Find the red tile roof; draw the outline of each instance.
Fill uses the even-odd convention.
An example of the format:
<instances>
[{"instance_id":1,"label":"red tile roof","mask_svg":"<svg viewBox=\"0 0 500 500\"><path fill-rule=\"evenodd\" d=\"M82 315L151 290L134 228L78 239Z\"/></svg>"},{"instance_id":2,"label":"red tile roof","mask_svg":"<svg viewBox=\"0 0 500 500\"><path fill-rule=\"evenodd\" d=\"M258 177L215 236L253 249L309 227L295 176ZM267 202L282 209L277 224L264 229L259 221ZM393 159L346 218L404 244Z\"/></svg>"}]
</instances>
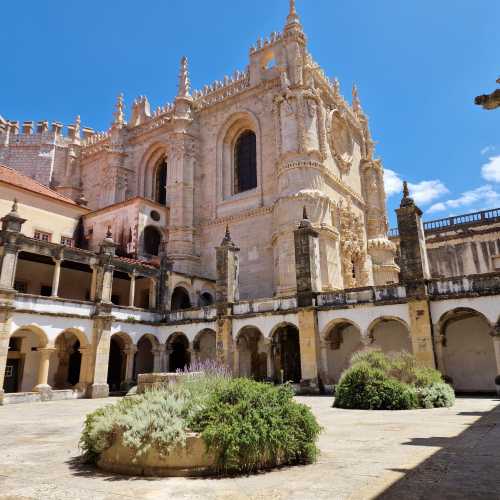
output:
<instances>
[{"instance_id":1,"label":"red tile roof","mask_svg":"<svg viewBox=\"0 0 500 500\"><path fill-rule=\"evenodd\" d=\"M69 198L58 193L52 189L21 173L9 167L0 164L0 182L6 183L38 194L43 196L74 205L79 206L76 202Z\"/></svg>"},{"instance_id":2,"label":"red tile roof","mask_svg":"<svg viewBox=\"0 0 500 500\"><path fill-rule=\"evenodd\" d=\"M122 257L116 256L117 259L130 264L139 264L148 267L154 268L158 268L159 267L158 263L151 261L149 261L134 259L126 257Z\"/></svg>"}]
</instances>

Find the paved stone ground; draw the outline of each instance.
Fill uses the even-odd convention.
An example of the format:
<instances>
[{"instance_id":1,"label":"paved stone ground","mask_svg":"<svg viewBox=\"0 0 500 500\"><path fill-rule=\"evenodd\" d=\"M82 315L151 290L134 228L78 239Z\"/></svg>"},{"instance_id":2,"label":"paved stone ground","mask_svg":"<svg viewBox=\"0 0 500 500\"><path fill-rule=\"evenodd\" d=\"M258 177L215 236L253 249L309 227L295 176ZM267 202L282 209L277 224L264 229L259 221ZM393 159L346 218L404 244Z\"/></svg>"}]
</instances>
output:
<instances>
[{"instance_id":1,"label":"paved stone ground","mask_svg":"<svg viewBox=\"0 0 500 500\"><path fill-rule=\"evenodd\" d=\"M319 443L322 452L318 463L311 466L288 468L248 477L217 479L191 479L183 478L149 479L107 475L75 464L78 453L77 444L84 414L105 403L101 400L86 400L40 403L0 407L0 499L88 500L145 499L246 499L273 500L292 499L309 500L346 498L361 499L371 498L418 499L500 499L500 399L460 398L453 409L424 410L400 412L375 412L331 409L332 398L301 397L301 401L311 406L325 429Z\"/></svg>"}]
</instances>

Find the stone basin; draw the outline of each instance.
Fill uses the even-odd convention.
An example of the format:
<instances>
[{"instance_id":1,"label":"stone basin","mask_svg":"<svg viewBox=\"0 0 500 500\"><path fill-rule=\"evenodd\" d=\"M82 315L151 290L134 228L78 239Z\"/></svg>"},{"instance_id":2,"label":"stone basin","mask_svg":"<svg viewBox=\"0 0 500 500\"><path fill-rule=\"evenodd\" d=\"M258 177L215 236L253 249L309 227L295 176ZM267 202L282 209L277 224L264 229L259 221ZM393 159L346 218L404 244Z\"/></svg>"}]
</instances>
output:
<instances>
[{"instance_id":1,"label":"stone basin","mask_svg":"<svg viewBox=\"0 0 500 500\"><path fill-rule=\"evenodd\" d=\"M102 453L97 464L100 469L108 472L132 476L144 476L175 477L184 476L188 477L210 475L216 471L217 458L215 454L207 452L206 447L201 435L192 432L186 439L186 446L177 445L166 455L161 454L158 450L152 447L143 455L136 457L135 451L123 445L121 434L117 436L113 445Z\"/></svg>"}]
</instances>

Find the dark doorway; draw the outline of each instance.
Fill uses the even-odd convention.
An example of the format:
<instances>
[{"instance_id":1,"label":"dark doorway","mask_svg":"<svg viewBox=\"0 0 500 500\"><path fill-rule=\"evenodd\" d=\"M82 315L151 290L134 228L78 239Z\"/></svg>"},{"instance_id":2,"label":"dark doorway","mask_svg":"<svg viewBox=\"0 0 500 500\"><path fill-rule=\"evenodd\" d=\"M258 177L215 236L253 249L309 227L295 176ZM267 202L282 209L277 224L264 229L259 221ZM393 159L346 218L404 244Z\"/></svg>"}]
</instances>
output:
<instances>
[{"instance_id":1,"label":"dark doorway","mask_svg":"<svg viewBox=\"0 0 500 500\"><path fill-rule=\"evenodd\" d=\"M156 228L152 226L147 226L144 230L144 252L149 255L158 256L159 254L159 250L161 242L161 235L160 231Z\"/></svg>"},{"instance_id":2,"label":"dark doorway","mask_svg":"<svg viewBox=\"0 0 500 500\"><path fill-rule=\"evenodd\" d=\"M110 349L108 369L108 377L107 379L109 387L110 392L119 391L121 384L123 380L123 359L122 348L121 344L119 340L115 338L111 338L110 345Z\"/></svg>"},{"instance_id":3,"label":"dark doorway","mask_svg":"<svg viewBox=\"0 0 500 500\"><path fill-rule=\"evenodd\" d=\"M300 383L301 379L301 363L300 350L299 331L294 325L286 325L279 328L274 335L274 343L273 348L276 368L275 373L277 382L285 382L290 381L294 383Z\"/></svg>"},{"instance_id":4,"label":"dark doorway","mask_svg":"<svg viewBox=\"0 0 500 500\"><path fill-rule=\"evenodd\" d=\"M173 311L187 309L191 308L191 304L188 292L182 287L176 287L172 295L171 304L171 310Z\"/></svg>"},{"instance_id":5,"label":"dark doorway","mask_svg":"<svg viewBox=\"0 0 500 500\"><path fill-rule=\"evenodd\" d=\"M214 302L213 296L209 293L207 292L203 292L200 296L200 306L205 307L213 304Z\"/></svg>"},{"instance_id":6,"label":"dark doorway","mask_svg":"<svg viewBox=\"0 0 500 500\"><path fill-rule=\"evenodd\" d=\"M80 342L77 340L72 347L72 350L69 356L68 373L68 377L67 382L73 386L80 382L80 378L81 358L82 356L79 350L80 348Z\"/></svg>"},{"instance_id":7,"label":"dark doorway","mask_svg":"<svg viewBox=\"0 0 500 500\"><path fill-rule=\"evenodd\" d=\"M137 351L135 355L135 362L134 369L135 379L137 379L137 375L141 374L150 373L154 372L154 356L152 351L153 347L151 340L146 337L142 337L139 341L137 345Z\"/></svg>"},{"instance_id":8,"label":"dark doorway","mask_svg":"<svg viewBox=\"0 0 500 500\"><path fill-rule=\"evenodd\" d=\"M20 366L19 359L7 359L5 375L3 388L6 393L13 393L18 391L19 376L19 372Z\"/></svg>"},{"instance_id":9,"label":"dark doorway","mask_svg":"<svg viewBox=\"0 0 500 500\"><path fill-rule=\"evenodd\" d=\"M184 370L190 363L190 358L188 350L189 343L187 339L184 335L176 335L169 343L170 354L169 359L169 372L175 372L178 370Z\"/></svg>"}]
</instances>

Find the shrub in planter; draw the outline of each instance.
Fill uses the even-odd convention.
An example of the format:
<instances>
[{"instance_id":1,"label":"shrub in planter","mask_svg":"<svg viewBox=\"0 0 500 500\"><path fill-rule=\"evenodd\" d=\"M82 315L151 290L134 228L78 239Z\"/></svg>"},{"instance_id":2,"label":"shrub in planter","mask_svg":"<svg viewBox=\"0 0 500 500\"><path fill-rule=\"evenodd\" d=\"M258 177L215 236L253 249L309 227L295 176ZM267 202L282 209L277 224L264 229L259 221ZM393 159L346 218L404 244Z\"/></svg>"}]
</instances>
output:
<instances>
[{"instance_id":1,"label":"shrub in planter","mask_svg":"<svg viewBox=\"0 0 500 500\"><path fill-rule=\"evenodd\" d=\"M418 396L421 407L429 409L431 408L446 407L450 407L454 405L455 401L455 394L453 388L449 385L443 382L433 383L429 386L418 389Z\"/></svg>"},{"instance_id":2,"label":"shrub in planter","mask_svg":"<svg viewBox=\"0 0 500 500\"><path fill-rule=\"evenodd\" d=\"M293 389L288 385L278 387L245 379L230 380L216 388L210 396L204 408L197 412L191 420L190 425L193 430L201 433L209 449L215 451L219 457L219 471L224 472L249 472L278 465L290 464L309 463L315 460L318 450L315 443L321 429L311 411L307 406L297 403L293 398Z\"/></svg>"}]
</instances>

